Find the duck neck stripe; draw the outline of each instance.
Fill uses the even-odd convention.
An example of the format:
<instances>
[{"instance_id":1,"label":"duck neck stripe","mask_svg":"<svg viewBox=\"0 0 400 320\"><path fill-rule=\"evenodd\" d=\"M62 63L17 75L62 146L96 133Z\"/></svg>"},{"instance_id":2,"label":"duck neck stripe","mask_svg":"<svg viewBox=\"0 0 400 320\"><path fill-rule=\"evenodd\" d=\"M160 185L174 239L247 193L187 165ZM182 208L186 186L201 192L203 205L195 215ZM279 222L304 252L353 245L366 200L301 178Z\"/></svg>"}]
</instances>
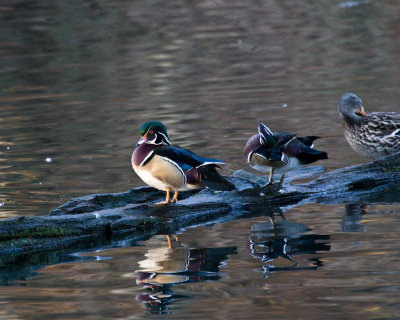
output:
<instances>
[{"instance_id":1,"label":"duck neck stripe","mask_svg":"<svg viewBox=\"0 0 400 320\"><path fill-rule=\"evenodd\" d=\"M150 160L154 153L154 151L151 151L144 159L140 164L139 166L145 166Z\"/></svg>"},{"instance_id":2,"label":"duck neck stripe","mask_svg":"<svg viewBox=\"0 0 400 320\"><path fill-rule=\"evenodd\" d=\"M160 132L159 134L163 136L164 138L162 142L163 143L167 145L172 145L167 136L164 134Z\"/></svg>"}]
</instances>

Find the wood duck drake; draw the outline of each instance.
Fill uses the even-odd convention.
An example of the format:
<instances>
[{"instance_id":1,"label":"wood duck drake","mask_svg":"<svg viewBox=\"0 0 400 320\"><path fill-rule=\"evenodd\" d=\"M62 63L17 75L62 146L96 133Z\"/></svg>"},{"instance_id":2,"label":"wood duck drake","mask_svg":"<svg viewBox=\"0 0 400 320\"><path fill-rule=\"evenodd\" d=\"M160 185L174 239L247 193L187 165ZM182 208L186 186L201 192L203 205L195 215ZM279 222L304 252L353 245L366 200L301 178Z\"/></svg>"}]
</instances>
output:
<instances>
[{"instance_id":1,"label":"wood duck drake","mask_svg":"<svg viewBox=\"0 0 400 320\"><path fill-rule=\"evenodd\" d=\"M314 136L307 136L303 137L284 132L273 132L261 122L258 127L258 133L250 138L245 145L244 154L247 163L253 168L264 173L270 173L268 182L264 186L271 184L273 180L273 172L283 173L279 182L282 182L286 172L294 169L301 168L304 164L309 164L321 159L328 159L327 152L319 151L313 148L313 141L320 137Z\"/></svg>"},{"instance_id":2,"label":"wood duck drake","mask_svg":"<svg viewBox=\"0 0 400 320\"><path fill-rule=\"evenodd\" d=\"M394 153L400 152L400 114L393 112L373 112L369 114L366 113L362 104L362 100L356 95L352 93L346 93L340 99L338 105L338 111L343 120L344 132L345 137L351 147L359 154L374 159Z\"/></svg>"},{"instance_id":3,"label":"wood duck drake","mask_svg":"<svg viewBox=\"0 0 400 320\"><path fill-rule=\"evenodd\" d=\"M143 124L140 129L141 137L132 155L132 165L134 170L141 179L147 184L157 189L167 191L166 200L158 204L165 204L177 202L179 191L199 188L207 186L215 190L225 191L235 189L233 184L224 179L215 169L225 162L215 159L210 159L201 157L186 149L171 144L166 128L161 122L151 121ZM171 200L170 198L170 191L176 192Z\"/></svg>"}]
</instances>

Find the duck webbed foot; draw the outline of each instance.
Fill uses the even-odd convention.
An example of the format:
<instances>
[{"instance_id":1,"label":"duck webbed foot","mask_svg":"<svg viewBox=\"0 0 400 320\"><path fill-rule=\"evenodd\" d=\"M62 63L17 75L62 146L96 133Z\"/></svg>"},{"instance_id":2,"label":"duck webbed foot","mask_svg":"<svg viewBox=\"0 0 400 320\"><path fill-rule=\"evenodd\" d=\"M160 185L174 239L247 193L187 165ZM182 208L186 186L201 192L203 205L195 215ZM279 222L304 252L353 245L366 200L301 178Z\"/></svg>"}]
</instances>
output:
<instances>
[{"instance_id":1,"label":"duck webbed foot","mask_svg":"<svg viewBox=\"0 0 400 320\"><path fill-rule=\"evenodd\" d=\"M155 205L166 205L171 204L171 201L162 201L155 203Z\"/></svg>"},{"instance_id":2,"label":"duck webbed foot","mask_svg":"<svg viewBox=\"0 0 400 320\"><path fill-rule=\"evenodd\" d=\"M158 205L166 205L171 203L172 202L170 199L170 193L171 189L169 188L167 188L166 191L167 192L166 195L166 199L165 201L161 201L154 204ZM175 195L174 198L172 200L174 200L175 199ZM173 202L177 202L175 201L177 200L173 201Z\"/></svg>"},{"instance_id":3,"label":"duck webbed foot","mask_svg":"<svg viewBox=\"0 0 400 320\"><path fill-rule=\"evenodd\" d=\"M268 182L261 187L266 187L273 184L273 181L272 180L268 180Z\"/></svg>"},{"instance_id":4,"label":"duck webbed foot","mask_svg":"<svg viewBox=\"0 0 400 320\"><path fill-rule=\"evenodd\" d=\"M269 179L267 183L262 186L262 187L266 187L270 185L274 184L273 177L272 179L273 175L273 169L271 169ZM281 178L275 183L282 184L283 180L284 180L285 174L282 174Z\"/></svg>"},{"instance_id":5,"label":"duck webbed foot","mask_svg":"<svg viewBox=\"0 0 400 320\"><path fill-rule=\"evenodd\" d=\"M175 191L174 197L172 198L171 203L176 203L178 200L178 191Z\"/></svg>"}]
</instances>

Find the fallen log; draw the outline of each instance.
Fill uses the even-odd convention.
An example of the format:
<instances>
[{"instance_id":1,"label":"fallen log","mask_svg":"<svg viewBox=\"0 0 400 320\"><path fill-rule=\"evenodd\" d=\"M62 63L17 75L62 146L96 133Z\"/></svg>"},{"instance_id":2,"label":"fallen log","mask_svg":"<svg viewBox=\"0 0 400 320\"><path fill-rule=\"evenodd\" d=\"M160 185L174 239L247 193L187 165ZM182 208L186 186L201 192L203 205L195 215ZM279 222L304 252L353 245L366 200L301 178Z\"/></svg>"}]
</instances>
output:
<instances>
[{"instance_id":1,"label":"fallen log","mask_svg":"<svg viewBox=\"0 0 400 320\"><path fill-rule=\"evenodd\" d=\"M345 203L388 203L400 201L400 155L396 154L365 164L340 169L323 174L317 179L310 182L294 184L295 179L308 179L323 172L323 166L314 166L289 173L283 184L275 184L265 187L260 187L265 182L265 178L243 170L237 171L227 178L236 186L237 190L226 192L213 192L207 189L182 193L182 200L173 205L161 206L150 204L163 199L164 193L149 187L140 187L121 193L90 195L73 199L67 203L55 209L47 216L30 216L4 219L0 221L0 255L63 249L78 247L89 248L101 238L110 239L110 245L115 246L125 239L142 239L155 234L171 234L182 228L195 225L236 219L246 216L282 214L287 208L306 203L338 204Z\"/></svg>"}]
</instances>

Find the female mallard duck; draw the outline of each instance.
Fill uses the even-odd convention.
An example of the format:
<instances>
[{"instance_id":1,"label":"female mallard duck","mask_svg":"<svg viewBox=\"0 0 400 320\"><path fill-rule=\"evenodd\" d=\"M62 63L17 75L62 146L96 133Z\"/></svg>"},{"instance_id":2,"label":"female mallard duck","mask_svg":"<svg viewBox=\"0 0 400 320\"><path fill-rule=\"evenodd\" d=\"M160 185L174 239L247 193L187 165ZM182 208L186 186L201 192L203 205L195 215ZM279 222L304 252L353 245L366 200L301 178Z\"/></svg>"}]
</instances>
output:
<instances>
[{"instance_id":1,"label":"female mallard duck","mask_svg":"<svg viewBox=\"0 0 400 320\"><path fill-rule=\"evenodd\" d=\"M364 109L361 99L356 95L352 93L346 93L340 99L338 105L338 111L344 121L344 134L347 141L354 150L361 155L374 159L394 153L400 152L400 114L393 112L374 112L367 114Z\"/></svg>"},{"instance_id":2,"label":"female mallard duck","mask_svg":"<svg viewBox=\"0 0 400 320\"><path fill-rule=\"evenodd\" d=\"M247 163L256 170L266 173L269 171L269 180L265 185L271 184L274 171L282 174L280 182L283 182L284 174L288 171L302 167L303 165L312 163L320 159L327 159L327 153L312 148L314 140L320 137L312 136L303 137L284 132L273 132L261 122L258 127L258 134L251 137L245 145L244 154Z\"/></svg>"},{"instance_id":3,"label":"female mallard duck","mask_svg":"<svg viewBox=\"0 0 400 320\"><path fill-rule=\"evenodd\" d=\"M215 190L233 190L234 186L217 173L216 167L225 163L219 160L200 157L188 150L171 144L166 128L162 123L155 121L151 121L143 124L140 130L141 136L132 155L132 165L134 170L145 183L157 189L167 191L166 200L158 204L165 204L177 202L178 197L178 192L186 190L204 187L205 185ZM170 200L170 191L175 192L174 197Z\"/></svg>"}]
</instances>

